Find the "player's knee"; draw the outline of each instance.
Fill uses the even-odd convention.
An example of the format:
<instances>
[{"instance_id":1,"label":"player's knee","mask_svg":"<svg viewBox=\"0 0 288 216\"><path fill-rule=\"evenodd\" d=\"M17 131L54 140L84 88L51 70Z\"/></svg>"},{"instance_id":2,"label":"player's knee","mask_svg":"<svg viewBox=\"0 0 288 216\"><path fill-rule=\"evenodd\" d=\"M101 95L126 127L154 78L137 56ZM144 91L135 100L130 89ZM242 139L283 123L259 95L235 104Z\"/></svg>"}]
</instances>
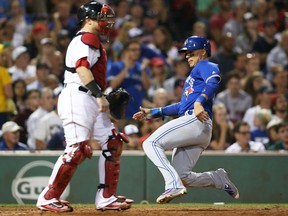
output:
<instances>
[{"instance_id":1,"label":"player's knee","mask_svg":"<svg viewBox=\"0 0 288 216\"><path fill-rule=\"evenodd\" d=\"M119 159L122 153L123 145L123 141L117 136L111 135L113 136L110 136L107 142L107 149L102 151L102 155L108 160L111 161Z\"/></svg>"},{"instance_id":2,"label":"player's knee","mask_svg":"<svg viewBox=\"0 0 288 216\"><path fill-rule=\"evenodd\" d=\"M89 141L84 141L78 144L75 144L70 147L70 151L66 152L63 156L63 159L62 159L64 163L69 163L72 165L77 166L83 162L86 158L87 156L90 160L91 159L93 152L91 147L88 142Z\"/></svg>"}]
</instances>

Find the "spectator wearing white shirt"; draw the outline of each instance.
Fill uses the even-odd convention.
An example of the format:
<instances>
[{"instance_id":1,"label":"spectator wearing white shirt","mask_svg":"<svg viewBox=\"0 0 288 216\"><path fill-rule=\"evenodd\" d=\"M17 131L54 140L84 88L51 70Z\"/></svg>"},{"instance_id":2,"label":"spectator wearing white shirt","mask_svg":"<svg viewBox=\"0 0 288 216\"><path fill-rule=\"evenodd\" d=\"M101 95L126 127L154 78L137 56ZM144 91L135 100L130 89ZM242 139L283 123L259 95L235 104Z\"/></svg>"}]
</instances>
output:
<instances>
[{"instance_id":1,"label":"spectator wearing white shirt","mask_svg":"<svg viewBox=\"0 0 288 216\"><path fill-rule=\"evenodd\" d=\"M50 70L49 66L45 63L38 63L36 66L36 80L28 85L26 86L27 90L37 89L37 90L41 91L41 90L45 85L46 80L48 75L49 75Z\"/></svg>"},{"instance_id":2,"label":"spectator wearing white shirt","mask_svg":"<svg viewBox=\"0 0 288 216\"><path fill-rule=\"evenodd\" d=\"M28 140L27 143L30 148L30 149L37 150L42 149L41 146L37 146L35 141L36 129L39 125L38 124L40 120L44 115L53 110L54 103L53 102L53 91L49 88L44 87L41 92L40 101L40 105L29 117L27 121Z\"/></svg>"},{"instance_id":3,"label":"spectator wearing white shirt","mask_svg":"<svg viewBox=\"0 0 288 216\"><path fill-rule=\"evenodd\" d=\"M258 142L255 142L250 140L251 137L250 132L250 128L248 123L246 122L239 122L235 125L234 130L234 135L236 142L234 143L225 150L225 152L229 153L248 152L256 152L265 151L265 147L262 143Z\"/></svg>"},{"instance_id":4,"label":"spectator wearing white shirt","mask_svg":"<svg viewBox=\"0 0 288 216\"><path fill-rule=\"evenodd\" d=\"M57 110L58 97L62 89L63 88L56 88L53 92L53 101L54 107L55 109L49 112L39 119L39 122L37 127L35 130L35 144L36 142L37 149L47 149L47 146L52 137L57 133L62 133L60 132L64 131L62 124L62 121L59 116Z\"/></svg>"},{"instance_id":5,"label":"spectator wearing white shirt","mask_svg":"<svg viewBox=\"0 0 288 216\"><path fill-rule=\"evenodd\" d=\"M271 105L271 99L274 92L275 91L271 88L267 86L261 86L258 92L257 98L259 102L259 104L248 109L245 113L243 119L243 121L247 122L249 124L250 128L251 131L255 129L256 129L256 126L254 124L254 120L256 113L260 111L262 109L269 109L272 114Z\"/></svg>"},{"instance_id":6,"label":"spectator wearing white shirt","mask_svg":"<svg viewBox=\"0 0 288 216\"><path fill-rule=\"evenodd\" d=\"M28 52L28 49L24 46L20 46L15 48L14 49L12 52L12 60L14 61L14 65L9 68L8 69L8 70L11 75L12 80L14 81L18 79L22 79L26 81L25 82L27 85L36 80L36 69L35 65L31 65L30 62L30 56Z\"/></svg>"}]
</instances>

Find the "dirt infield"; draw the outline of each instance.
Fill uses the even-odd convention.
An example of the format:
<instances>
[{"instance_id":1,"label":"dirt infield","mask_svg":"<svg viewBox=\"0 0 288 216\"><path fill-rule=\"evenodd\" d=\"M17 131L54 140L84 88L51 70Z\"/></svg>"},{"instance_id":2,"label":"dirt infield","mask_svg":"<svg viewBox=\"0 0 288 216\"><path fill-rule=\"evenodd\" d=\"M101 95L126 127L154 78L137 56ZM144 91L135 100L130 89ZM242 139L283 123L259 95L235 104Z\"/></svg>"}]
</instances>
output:
<instances>
[{"instance_id":1,"label":"dirt infield","mask_svg":"<svg viewBox=\"0 0 288 216\"><path fill-rule=\"evenodd\" d=\"M168 205L154 206L150 206L143 205L137 206L125 211L104 211L106 212L96 211L93 206L89 207L78 206L74 207L74 212L68 213L62 213L61 215L81 216L102 215L117 215L130 216L134 215L141 216L155 216L153 215L162 216L162 215L169 216L180 216L184 215L203 216L231 216L235 215L256 216L263 215L284 216L288 215L288 208L286 207L276 205L267 207L268 206L259 207L239 206L225 206L197 207L195 206L191 207L187 206L183 207L172 207ZM0 207L0 215L3 216L29 216L49 216L60 215L59 213L42 212L33 207Z\"/></svg>"}]
</instances>

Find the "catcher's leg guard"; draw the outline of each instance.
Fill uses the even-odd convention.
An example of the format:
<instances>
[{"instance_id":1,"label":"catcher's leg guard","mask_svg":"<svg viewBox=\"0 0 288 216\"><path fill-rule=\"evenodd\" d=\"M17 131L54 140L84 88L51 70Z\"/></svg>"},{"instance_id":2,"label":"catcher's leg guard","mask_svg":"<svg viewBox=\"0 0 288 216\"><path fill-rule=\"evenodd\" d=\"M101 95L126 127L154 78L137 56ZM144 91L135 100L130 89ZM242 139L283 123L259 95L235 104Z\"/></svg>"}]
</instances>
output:
<instances>
[{"instance_id":1,"label":"catcher's leg guard","mask_svg":"<svg viewBox=\"0 0 288 216\"><path fill-rule=\"evenodd\" d=\"M73 176L79 164L81 164L85 159L87 156L90 160L92 156L92 149L90 145L89 146L88 141L85 141L78 144L73 144L72 149L69 153L65 153L61 156L62 162L61 166L59 167L57 172L52 183L48 186L49 190L45 193L44 197L47 201L48 200L55 198L58 200Z\"/></svg>"},{"instance_id":2,"label":"catcher's leg guard","mask_svg":"<svg viewBox=\"0 0 288 216\"><path fill-rule=\"evenodd\" d=\"M105 184L100 184L97 189L104 189L103 192L103 196L104 198L108 198L112 196L113 194L116 198L116 194L119 177L120 171L120 157L122 152L123 142L127 140L127 137L121 133L117 133L117 131L113 129L113 131L112 129L113 135L109 137L109 138L107 142L107 150L103 150L102 154L105 158Z\"/></svg>"}]
</instances>

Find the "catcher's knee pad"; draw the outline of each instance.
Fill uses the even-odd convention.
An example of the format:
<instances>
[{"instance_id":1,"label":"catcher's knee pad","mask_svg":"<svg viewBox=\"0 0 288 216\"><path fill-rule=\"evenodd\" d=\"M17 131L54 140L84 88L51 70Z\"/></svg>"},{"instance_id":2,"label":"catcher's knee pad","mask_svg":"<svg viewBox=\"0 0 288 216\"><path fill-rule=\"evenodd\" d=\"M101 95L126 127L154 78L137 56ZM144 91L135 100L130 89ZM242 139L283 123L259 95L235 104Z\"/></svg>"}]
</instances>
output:
<instances>
[{"instance_id":1,"label":"catcher's knee pad","mask_svg":"<svg viewBox=\"0 0 288 216\"><path fill-rule=\"evenodd\" d=\"M105 158L105 184L101 184L97 187L100 189L102 188L104 189L103 196L106 198L110 197L113 195L117 196L116 195L117 187L119 178L120 170L120 157L122 153L123 143L123 141L122 134L117 133L116 130L111 132L113 132L113 135L108 139L107 144L107 150L103 150L102 154Z\"/></svg>"},{"instance_id":2,"label":"catcher's knee pad","mask_svg":"<svg viewBox=\"0 0 288 216\"><path fill-rule=\"evenodd\" d=\"M88 141L85 141L78 144L75 144L70 147L69 152L65 152L60 158L57 162L54 168L54 169L58 169L54 178L53 182L49 185L49 189L45 195L45 200L49 200L53 198L59 199L61 195L67 186L75 172L79 164L80 164L84 161L86 157L91 158L92 156L92 149L90 145L89 146ZM53 171L52 176L54 172L55 171Z\"/></svg>"}]
</instances>

